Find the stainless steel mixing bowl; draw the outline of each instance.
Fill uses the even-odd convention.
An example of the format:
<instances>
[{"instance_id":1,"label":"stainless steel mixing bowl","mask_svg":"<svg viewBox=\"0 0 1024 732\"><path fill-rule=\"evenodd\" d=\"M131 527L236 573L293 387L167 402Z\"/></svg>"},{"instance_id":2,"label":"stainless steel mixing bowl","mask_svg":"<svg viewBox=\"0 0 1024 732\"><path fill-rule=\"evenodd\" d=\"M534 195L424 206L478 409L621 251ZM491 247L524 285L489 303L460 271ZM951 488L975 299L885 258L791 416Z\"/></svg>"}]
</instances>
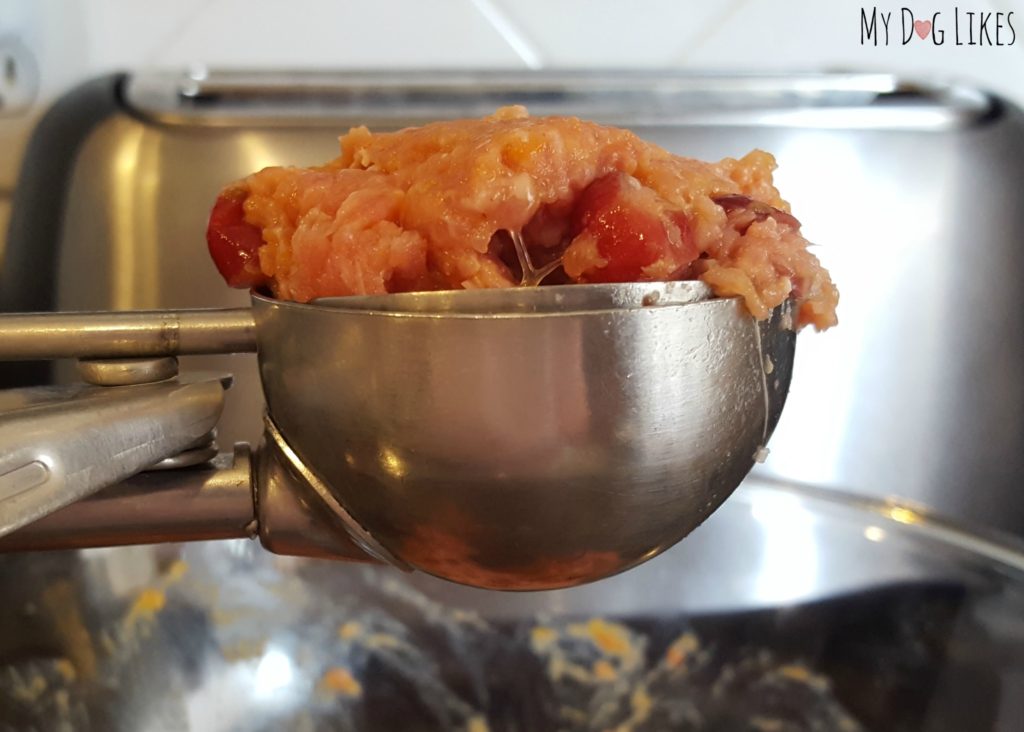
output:
<instances>
[{"instance_id":1,"label":"stainless steel mixing bowl","mask_svg":"<svg viewBox=\"0 0 1024 732\"><path fill-rule=\"evenodd\" d=\"M244 540L0 556L0 729L90 732L249 732L377 730L532 732L553 730L864 732L1020 732L1024 696L1024 544L977 534L897 504L880 504L826 490L762 481L752 477L691 537L651 562L614 578L567 590L510 594L478 590L382 567L275 557Z\"/></svg>"}]
</instances>

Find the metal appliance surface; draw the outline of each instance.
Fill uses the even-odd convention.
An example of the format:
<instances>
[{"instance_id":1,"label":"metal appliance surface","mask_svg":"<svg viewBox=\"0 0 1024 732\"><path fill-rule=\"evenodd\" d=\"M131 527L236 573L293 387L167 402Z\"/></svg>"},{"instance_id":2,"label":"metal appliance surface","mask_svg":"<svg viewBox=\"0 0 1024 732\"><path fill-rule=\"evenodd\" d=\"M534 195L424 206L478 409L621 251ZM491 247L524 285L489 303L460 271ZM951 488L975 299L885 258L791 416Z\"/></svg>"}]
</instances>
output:
<instances>
[{"instance_id":1,"label":"metal appliance surface","mask_svg":"<svg viewBox=\"0 0 1024 732\"><path fill-rule=\"evenodd\" d=\"M449 730L457 732L562 730L775 730L779 732L1018 732L1024 688L1024 548L1020 542L986 538L897 505L877 503L830 491L749 479L701 528L681 544L630 572L580 588L538 593L497 593L467 588L387 568L272 556L248 540L18 555L0 561L0 730L213 732L277 730Z\"/></svg>"},{"instance_id":2,"label":"metal appliance surface","mask_svg":"<svg viewBox=\"0 0 1024 732\"><path fill-rule=\"evenodd\" d=\"M211 72L197 75L137 75L96 81L58 103L40 126L28 153L16 195L0 284L0 305L4 310L177 308L245 305L246 294L225 289L202 244L207 214L221 185L269 164L318 164L337 153L336 136L353 124L388 129L445 117L487 113L500 104L522 101L537 113L574 113L634 128L641 135L682 154L711 159L764 147L779 159L778 183L841 289L840 326L822 335L804 336L789 401L761 474L877 495L896 494L952 514L1024 532L1024 498L1018 488L1024 469L1024 354L1024 249L1017 245L1024 218L1017 194L1024 169L1024 116L1009 103L973 89L908 83L886 75L694 76L663 74L255 74ZM263 406L255 363L238 356L201 358L182 365L236 374L222 424L222 442L257 438ZM41 373L7 372L7 384L39 378Z\"/></svg>"}]
</instances>

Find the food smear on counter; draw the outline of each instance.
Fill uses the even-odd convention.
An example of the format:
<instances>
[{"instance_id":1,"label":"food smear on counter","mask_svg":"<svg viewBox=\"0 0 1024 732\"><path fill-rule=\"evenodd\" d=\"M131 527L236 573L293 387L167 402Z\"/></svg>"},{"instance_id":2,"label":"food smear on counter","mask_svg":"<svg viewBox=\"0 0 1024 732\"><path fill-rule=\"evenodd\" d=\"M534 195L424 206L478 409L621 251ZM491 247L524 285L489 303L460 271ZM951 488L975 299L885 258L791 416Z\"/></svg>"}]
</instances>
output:
<instances>
[{"instance_id":1,"label":"food smear on counter","mask_svg":"<svg viewBox=\"0 0 1024 732\"><path fill-rule=\"evenodd\" d=\"M374 133L360 126L341 137L341 156L318 167L269 167L225 188L213 208L207 232L209 251L226 282L233 287L268 289L276 298L306 302L322 297L420 291L609 282L703 280L720 297L739 296L753 316L762 319L788 298L796 302L796 326L830 327L836 323L838 292L773 183L774 157L760 150L712 163L677 156L627 131L569 117L531 117L523 107L513 105L484 118L440 122L394 132Z\"/></svg>"}]
</instances>

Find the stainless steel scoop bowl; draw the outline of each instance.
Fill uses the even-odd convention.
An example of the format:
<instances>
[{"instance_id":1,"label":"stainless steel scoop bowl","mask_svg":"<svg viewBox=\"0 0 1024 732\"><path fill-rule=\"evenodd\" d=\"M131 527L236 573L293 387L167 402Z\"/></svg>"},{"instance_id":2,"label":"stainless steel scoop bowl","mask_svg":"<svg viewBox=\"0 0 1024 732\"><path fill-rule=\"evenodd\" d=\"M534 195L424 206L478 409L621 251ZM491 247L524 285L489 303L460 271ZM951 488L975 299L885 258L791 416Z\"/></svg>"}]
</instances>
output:
<instances>
[{"instance_id":1,"label":"stainless steel scoop bowl","mask_svg":"<svg viewBox=\"0 0 1024 732\"><path fill-rule=\"evenodd\" d=\"M267 443L260 449L254 478L258 532L272 550L290 552L288 542L274 542L275 501L298 500L333 531L347 530L356 544L379 558L465 584L500 589L542 589L579 584L622 571L660 553L694 529L729 496L751 468L779 418L789 384L795 340L787 304L765 322L756 322L736 299L714 299L700 282L552 287L331 299L303 305L254 295L252 312L261 377L268 407ZM281 486L301 482L301 491Z\"/></svg>"}]
</instances>

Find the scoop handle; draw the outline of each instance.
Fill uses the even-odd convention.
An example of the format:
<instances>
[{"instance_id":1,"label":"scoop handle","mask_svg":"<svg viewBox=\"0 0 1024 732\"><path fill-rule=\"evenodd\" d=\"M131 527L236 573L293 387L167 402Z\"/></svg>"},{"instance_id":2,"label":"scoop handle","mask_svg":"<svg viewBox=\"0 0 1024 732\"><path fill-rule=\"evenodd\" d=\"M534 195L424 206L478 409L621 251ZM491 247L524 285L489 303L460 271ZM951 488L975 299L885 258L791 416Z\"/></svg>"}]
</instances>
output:
<instances>
[{"instance_id":1,"label":"scoop handle","mask_svg":"<svg viewBox=\"0 0 1024 732\"><path fill-rule=\"evenodd\" d=\"M255 321L249 308L151 311L30 313L0 315L0 361L39 360L62 358L106 358L171 356L187 354L243 353L256 351Z\"/></svg>"}]
</instances>

